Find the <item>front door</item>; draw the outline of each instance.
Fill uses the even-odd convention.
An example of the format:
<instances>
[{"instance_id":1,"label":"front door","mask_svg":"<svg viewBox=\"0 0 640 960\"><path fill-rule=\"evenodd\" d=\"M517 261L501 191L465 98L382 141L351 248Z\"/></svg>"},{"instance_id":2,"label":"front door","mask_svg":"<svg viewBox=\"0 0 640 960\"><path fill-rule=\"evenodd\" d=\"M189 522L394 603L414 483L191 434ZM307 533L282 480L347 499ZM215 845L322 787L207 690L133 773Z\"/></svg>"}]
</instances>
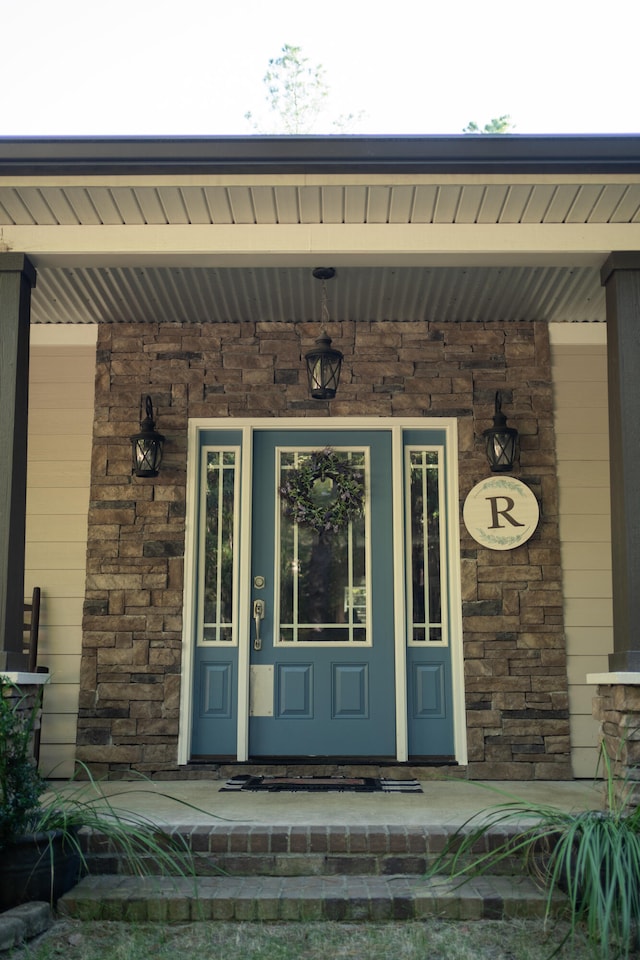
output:
<instances>
[{"instance_id":1,"label":"front door","mask_svg":"<svg viewBox=\"0 0 640 960\"><path fill-rule=\"evenodd\" d=\"M252 599L249 750L250 757L394 757L396 745L394 683L394 637L391 440L389 432L267 431L254 433L253 468ZM353 494L356 502L350 514L349 503Z\"/></svg>"},{"instance_id":2,"label":"front door","mask_svg":"<svg viewBox=\"0 0 640 960\"><path fill-rule=\"evenodd\" d=\"M448 518L456 509L457 487L447 482L447 432L414 422L412 426L278 425L258 429L252 425L204 428L198 433L198 493L192 514L194 587L193 616L192 719L189 756L194 759L240 759L329 758L451 760L454 754L453 694L457 683L458 703L463 703L459 654L455 682L450 648L462 646L450 581L459 565L455 548L448 544Z\"/></svg>"}]
</instances>

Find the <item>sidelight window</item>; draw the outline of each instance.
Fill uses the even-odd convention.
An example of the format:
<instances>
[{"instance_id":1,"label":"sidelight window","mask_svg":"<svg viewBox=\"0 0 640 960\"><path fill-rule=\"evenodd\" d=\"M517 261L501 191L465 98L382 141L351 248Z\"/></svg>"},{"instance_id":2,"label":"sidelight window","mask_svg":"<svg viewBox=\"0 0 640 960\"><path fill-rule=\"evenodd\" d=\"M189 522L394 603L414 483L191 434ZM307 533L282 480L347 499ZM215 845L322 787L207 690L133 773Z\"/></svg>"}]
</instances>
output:
<instances>
[{"instance_id":1,"label":"sidelight window","mask_svg":"<svg viewBox=\"0 0 640 960\"><path fill-rule=\"evenodd\" d=\"M202 486L199 579L200 617L200 642L207 644L214 643L229 644L236 641L233 614L235 598L237 591L237 564L238 522L236 506L238 495L239 474L238 469L239 455L237 449L221 448L216 449L204 448L203 453L203 469L205 481Z\"/></svg>"},{"instance_id":2,"label":"sidelight window","mask_svg":"<svg viewBox=\"0 0 640 960\"><path fill-rule=\"evenodd\" d=\"M444 568L443 499L443 484L441 472L441 451L427 448L420 449L411 447L406 450L406 471L408 488L406 498L408 558L407 562L408 578L409 643L417 645L446 645L442 592L442 576Z\"/></svg>"}]
</instances>

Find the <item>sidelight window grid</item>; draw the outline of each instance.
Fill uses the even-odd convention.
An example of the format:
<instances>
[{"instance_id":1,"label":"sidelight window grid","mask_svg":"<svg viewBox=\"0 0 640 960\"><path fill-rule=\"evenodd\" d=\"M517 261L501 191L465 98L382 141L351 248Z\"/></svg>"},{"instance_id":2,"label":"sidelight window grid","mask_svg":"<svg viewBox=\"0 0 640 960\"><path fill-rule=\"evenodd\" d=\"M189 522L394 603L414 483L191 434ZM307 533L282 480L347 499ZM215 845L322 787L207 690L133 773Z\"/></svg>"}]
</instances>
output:
<instances>
[{"instance_id":1,"label":"sidelight window grid","mask_svg":"<svg viewBox=\"0 0 640 960\"><path fill-rule=\"evenodd\" d=\"M409 646L432 647L449 645L446 625L446 607L443 585L443 573L445 569L444 494L441 448L408 446L405 450L405 507L406 515L408 642Z\"/></svg>"},{"instance_id":2,"label":"sidelight window grid","mask_svg":"<svg viewBox=\"0 0 640 960\"><path fill-rule=\"evenodd\" d=\"M219 446L202 448L202 475L200 507L198 618L199 625L198 640L199 645L217 645L228 646L237 644L237 628L235 610L238 582L238 556L236 546L238 542L239 511L236 507L238 502L240 477L239 473L240 451L238 447Z\"/></svg>"}]
</instances>

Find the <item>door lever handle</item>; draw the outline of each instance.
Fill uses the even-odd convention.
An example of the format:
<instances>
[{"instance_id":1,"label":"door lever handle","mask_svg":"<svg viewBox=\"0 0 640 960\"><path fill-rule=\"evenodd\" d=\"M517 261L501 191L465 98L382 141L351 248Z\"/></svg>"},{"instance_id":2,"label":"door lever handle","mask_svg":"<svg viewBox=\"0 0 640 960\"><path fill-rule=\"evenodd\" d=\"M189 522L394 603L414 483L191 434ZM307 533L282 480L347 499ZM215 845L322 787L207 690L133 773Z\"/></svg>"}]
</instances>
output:
<instances>
[{"instance_id":1,"label":"door lever handle","mask_svg":"<svg viewBox=\"0 0 640 960\"><path fill-rule=\"evenodd\" d=\"M255 624L255 629L254 650L258 651L261 650L262 644L262 639L260 636L260 623L265 615L265 602L261 599L255 599L253 602L253 616Z\"/></svg>"}]
</instances>

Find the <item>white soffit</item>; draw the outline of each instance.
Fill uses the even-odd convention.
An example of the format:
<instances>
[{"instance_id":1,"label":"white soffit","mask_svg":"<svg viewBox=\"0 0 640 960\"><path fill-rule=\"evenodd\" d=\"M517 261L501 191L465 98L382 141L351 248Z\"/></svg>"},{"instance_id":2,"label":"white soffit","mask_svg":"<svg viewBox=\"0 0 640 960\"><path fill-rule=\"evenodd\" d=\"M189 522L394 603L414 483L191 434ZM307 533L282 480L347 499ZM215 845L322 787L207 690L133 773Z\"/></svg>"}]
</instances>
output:
<instances>
[{"instance_id":1,"label":"white soffit","mask_svg":"<svg viewBox=\"0 0 640 960\"><path fill-rule=\"evenodd\" d=\"M218 183L166 178L164 183L128 183L123 178L101 183L89 178L68 183L21 181L0 183L0 226L194 225L349 224L619 224L640 222L640 184L632 178L588 178L585 182L517 177L503 182L477 180L450 182L427 182L406 182L340 182L334 178L329 183L287 182L241 182Z\"/></svg>"}]
</instances>

